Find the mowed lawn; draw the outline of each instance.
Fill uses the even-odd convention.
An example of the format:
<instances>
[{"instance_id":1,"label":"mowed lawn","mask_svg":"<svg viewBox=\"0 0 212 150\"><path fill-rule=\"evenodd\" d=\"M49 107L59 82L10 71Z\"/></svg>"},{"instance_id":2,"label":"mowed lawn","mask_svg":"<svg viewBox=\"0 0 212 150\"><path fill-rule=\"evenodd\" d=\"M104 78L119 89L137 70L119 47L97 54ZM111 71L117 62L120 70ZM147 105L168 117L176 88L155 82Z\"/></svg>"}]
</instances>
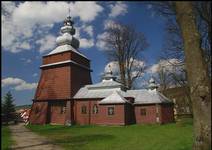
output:
<instances>
[{"instance_id":1,"label":"mowed lawn","mask_svg":"<svg viewBox=\"0 0 212 150\"><path fill-rule=\"evenodd\" d=\"M192 149L192 140L193 136L191 123L187 123L183 125L179 125L172 123L173 124L159 125L141 125L119 126L71 126L71 127L56 125L28 125L27 127L33 131L45 136L51 139L56 143L68 150L188 150Z\"/></svg>"},{"instance_id":2,"label":"mowed lawn","mask_svg":"<svg viewBox=\"0 0 212 150\"><path fill-rule=\"evenodd\" d=\"M11 133L8 126L2 126L1 131L1 149L4 150L9 150L12 143L13 143L11 137Z\"/></svg>"}]
</instances>

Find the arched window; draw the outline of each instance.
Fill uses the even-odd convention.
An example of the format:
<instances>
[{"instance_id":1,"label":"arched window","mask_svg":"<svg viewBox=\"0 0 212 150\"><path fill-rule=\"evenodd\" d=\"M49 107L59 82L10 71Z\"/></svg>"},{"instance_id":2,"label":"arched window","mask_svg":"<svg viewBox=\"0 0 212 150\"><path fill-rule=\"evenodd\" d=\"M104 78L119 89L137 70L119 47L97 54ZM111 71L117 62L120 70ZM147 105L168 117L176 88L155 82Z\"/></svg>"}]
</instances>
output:
<instances>
[{"instance_id":1,"label":"arched window","mask_svg":"<svg viewBox=\"0 0 212 150\"><path fill-rule=\"evenodd\" d=\"M61 112L59 113L64 114L66 111L66 107L65 106L61 106Z\"/></svg>"},{"instance_id":2,"label":"arched window","mask_svg":"<svg viewBox=\"0 0 212 150\"><path fill-rule=\"evenodd\" d=\"M114 115L114 107L108 107L108 115Z\"/></svg>"},{"instance_id":3,"label":"arched window","mask_svg":"<svg viewBox=\"0 0 212 150\"><path fill-rule=\"evenodd\" d=\"M86 106L82 106L81 108L81 112L82 114L86 114L87 113L86 110Z\"/></svg>"},{"instance_id":4,"label":"arched window","mask_svg":"<svg viewBox=\"0 0 212 150\"><path fill-rule=\"evenodd\" d=\"M98 106L95 104L93 107L93 114L97 114L98 112Z\"/></svg>"}]
</instances>

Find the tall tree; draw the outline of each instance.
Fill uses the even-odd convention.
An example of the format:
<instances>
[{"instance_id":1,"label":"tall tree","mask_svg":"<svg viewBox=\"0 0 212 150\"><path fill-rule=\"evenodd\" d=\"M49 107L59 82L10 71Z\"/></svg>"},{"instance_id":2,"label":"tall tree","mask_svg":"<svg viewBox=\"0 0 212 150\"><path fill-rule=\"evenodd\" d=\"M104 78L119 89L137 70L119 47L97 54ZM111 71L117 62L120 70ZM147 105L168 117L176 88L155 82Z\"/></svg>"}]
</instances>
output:
<instances>
[{"instance_id":1,"label":"tall tree","mask_svg":"<svg viewBox=\"0 0 212 150\"><path fill-rule=\"evenodd\" d=\"M207 66L204 57L203 51L201 48L201 39L196 22L196 17L194 12L194 8L191 2L175 2L176 10L176 18L182 33L185 55L185 62L188 78L189 83L193 109L194 121L194 141L193 150L207 150L211 149L211 87L209 75L207 71Z\"/></svg>"},{"instance_id":2,"label":"tall tree","mask_svg":"<svg viewBox=\"0 0 212 150\"><path fill-rule=\"evenodd\" d=\"M170 18L170 16L175 20L176 24L179 28L180 34L182 38L183 45L180 49L184 51L185 57L185 63L187 75L189 86L189 90L192 102L194 122L194 139L193 150L207 150L211 149L211 83L211 71L209 66L211 65L211 6L211 2L198 1L200 2L159 2L154 4L157 8L158 12L167 17Z\"/></svg>"},{"instance_id":3,"label":"tall tree","mask_svg":"<svg viewBox=\"0 0 212 150\"><path fill-rule=\"evenodd\" d=\"M7 122L14 120L16 116L15 113L15 105L13 104L13 100L14 101L11 93L9 92L11 91L7 92L5 96L4 95L4 100L2 106L2 113L5 119L6 123L7 124L9 123Z\"/></svg>"},{"instance_id":4,"label":"tall tree","mask_svg":"<svg viewBox=\"0 0 212 150\"><path fill-rule=\"evenodd\" d=\"M119 66L120 79L123 84L129 88L132 88L133 83L135 79L141 76L144 69L144 65L139 65L139 61L141 60L140 53L141 52L148 46L146 39L143 33L139 32L136 32L134 28L132 26L124 25L120 23L113 23L108 27L107 31L107 35L103 42L105 42L107 47L108 47L107 51L105 51L110 61L117 61Z\"/></svg>"}]
</instances>

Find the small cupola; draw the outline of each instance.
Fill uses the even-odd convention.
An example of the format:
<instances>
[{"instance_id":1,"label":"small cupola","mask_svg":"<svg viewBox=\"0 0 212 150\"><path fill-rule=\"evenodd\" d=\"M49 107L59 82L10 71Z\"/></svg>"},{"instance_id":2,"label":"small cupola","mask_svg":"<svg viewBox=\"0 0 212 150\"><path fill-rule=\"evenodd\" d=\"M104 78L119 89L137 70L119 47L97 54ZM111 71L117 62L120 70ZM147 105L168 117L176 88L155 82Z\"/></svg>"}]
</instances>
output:
<instances>
[{"instance_id":1,"label":"small cupola","mask_svg":"<svg viewBox=\"0 0 212 150\"><path fill-rule=\"evenodd\" d=\"M159 87L158 86L152 76L149 81L149 86L148 86L150 90L155 90Z\"/></svg>"},{"instance_id":2,"label":"small cupola","mask_svg":"<svg viewBox=\"0 0 212 150\"><path fill-rule=\"evenodd\" d=\"M114 76L112 71L110 67L110 64L109 66L109 70L106 72L104 74L102 78L102 82L109 81L115 81L116 80L116 76Z\"/></svg>"}]
</instances>

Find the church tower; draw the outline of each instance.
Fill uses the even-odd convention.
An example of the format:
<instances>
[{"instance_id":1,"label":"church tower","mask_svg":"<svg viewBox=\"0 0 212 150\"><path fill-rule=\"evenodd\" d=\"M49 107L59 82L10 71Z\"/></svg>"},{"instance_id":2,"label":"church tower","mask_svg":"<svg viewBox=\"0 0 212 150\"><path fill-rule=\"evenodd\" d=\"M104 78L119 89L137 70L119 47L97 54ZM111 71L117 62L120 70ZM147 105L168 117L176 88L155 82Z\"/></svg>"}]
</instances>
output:
<instances>
[{"instance_id":1,"label":"church tower","mask_svg":"<svg viewBox=\"0 0 212 150\"><path fill-rule=\"evenodd\" d=\"M43 56L43 62L40 67L41 71L41 75L35 95L30 116L30 123L35 124L45 124L49 123L54 124L72 124L74 121L73 108L74 102L72 99L78 90L83 86L91 83L91 79L90 72L91 72L90 65L90 61L87 57L80 53L78 49L80 44L78 39L74 38L75 30L73 26L74 23L69 15L64 22L64 26L60 30L62 35L56 38L57 47L47 55Z\"/></svg>"}]
</instances>

